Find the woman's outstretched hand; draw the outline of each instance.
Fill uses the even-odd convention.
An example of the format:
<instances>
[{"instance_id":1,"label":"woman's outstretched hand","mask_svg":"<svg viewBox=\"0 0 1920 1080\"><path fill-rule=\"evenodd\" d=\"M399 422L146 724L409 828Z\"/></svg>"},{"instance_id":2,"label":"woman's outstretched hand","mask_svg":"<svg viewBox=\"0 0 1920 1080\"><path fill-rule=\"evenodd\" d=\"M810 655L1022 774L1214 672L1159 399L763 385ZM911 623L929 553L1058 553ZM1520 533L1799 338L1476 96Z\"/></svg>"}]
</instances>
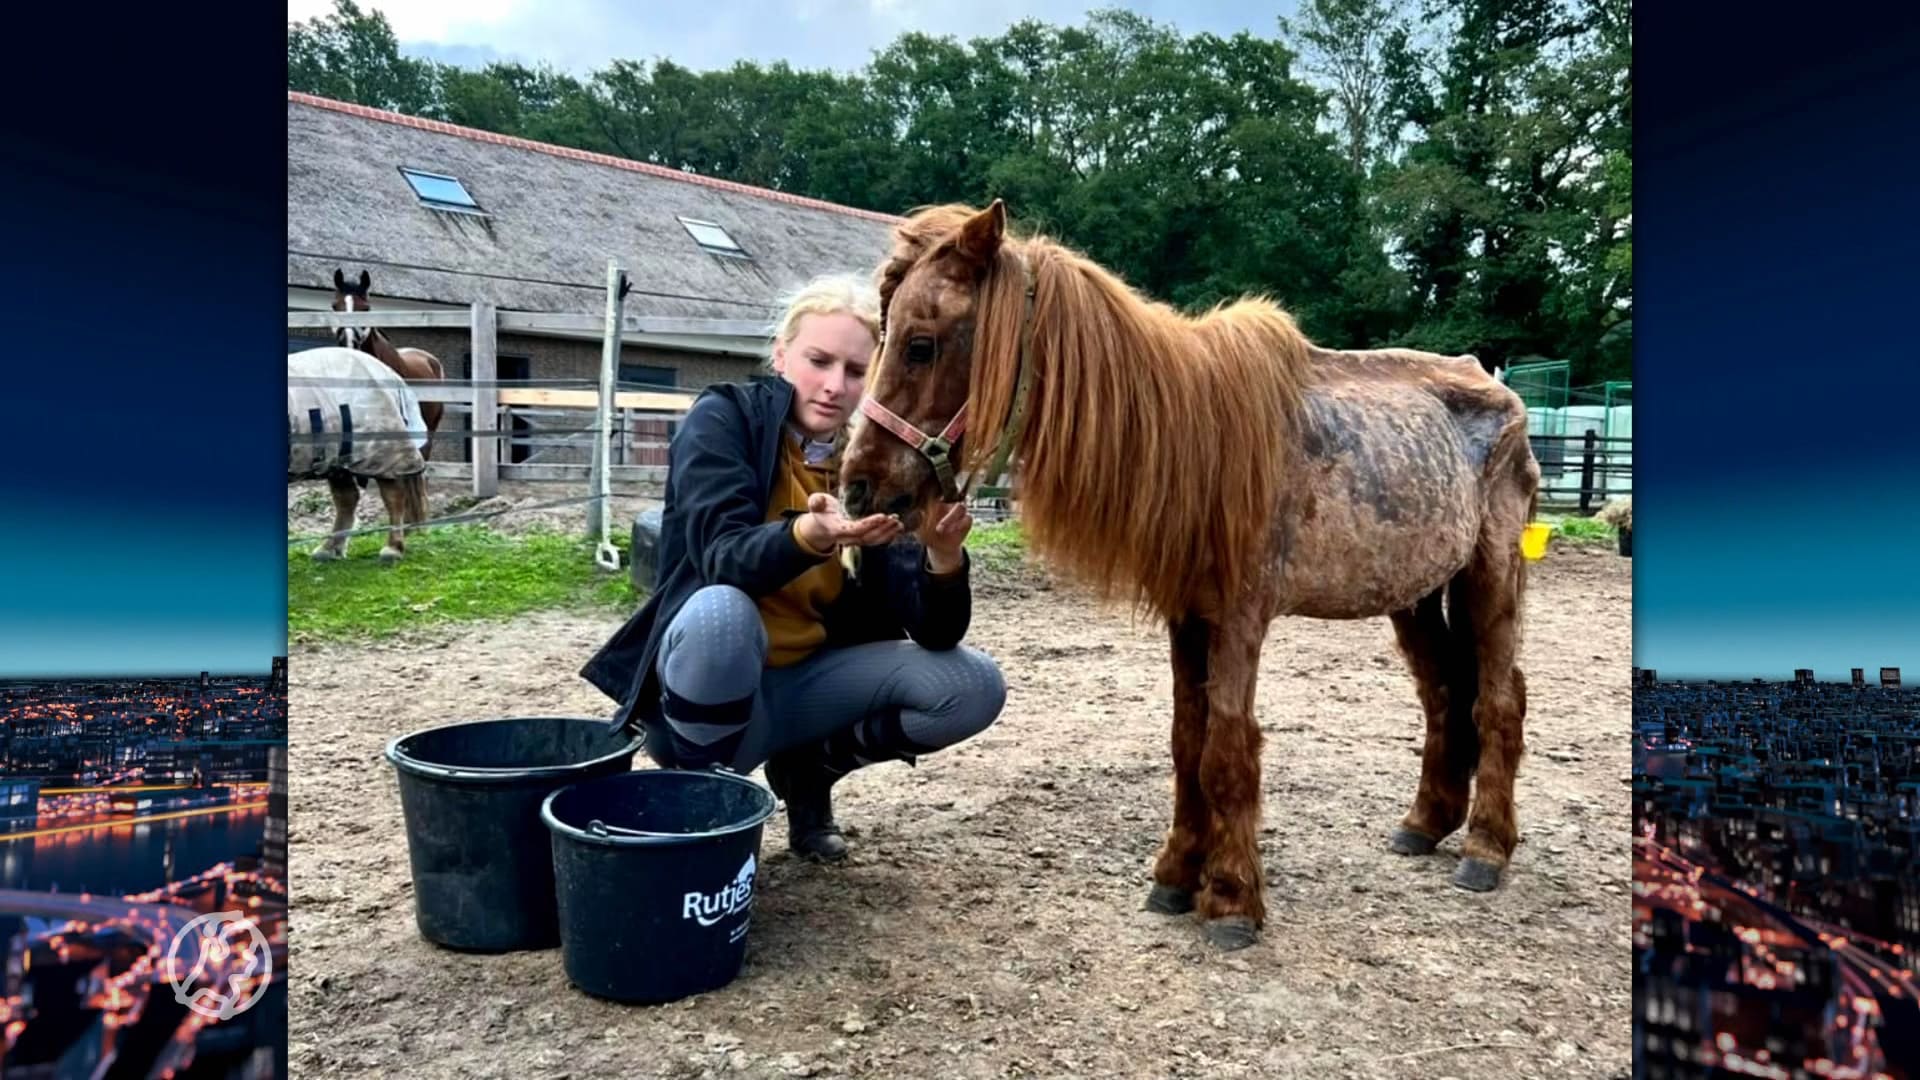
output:
<instances>
[{"instance_id":1,"label":"woman's outstretched hand","mask_svg":"<svg viewBox=\"0 0 1920 1080\"><path fill-rule=\"evenodd\" d=\"M836 551L842 548L871 546L889 543L900 534L903 525L895 515L873 514L856 520L847 517L841 504L833 495L815 492L808 500L808 511L800 520L798 530L803 540L816 551Z\"/></svg>"}]
</instances>

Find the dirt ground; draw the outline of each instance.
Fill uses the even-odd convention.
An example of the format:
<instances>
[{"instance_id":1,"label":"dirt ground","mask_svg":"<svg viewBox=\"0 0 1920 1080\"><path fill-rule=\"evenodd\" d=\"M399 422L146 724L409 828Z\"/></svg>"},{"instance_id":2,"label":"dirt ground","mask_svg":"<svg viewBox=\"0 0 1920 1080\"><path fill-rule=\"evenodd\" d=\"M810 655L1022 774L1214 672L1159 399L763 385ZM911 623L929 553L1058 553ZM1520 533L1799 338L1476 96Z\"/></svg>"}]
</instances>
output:
<instances>
[{"instance_id":1,"label":"dirt ground","mask_svg":"<svg viewBox=\"0 0 1920 1080\"><path fill-rule=\"evenodd\" d=\"M892 763L855 774L838 789L840 819L859 830L850 864L823 868L786 855L783 812L768 821L744 975L723 990L663 1007L627 1007L594 999L568 985L557 950L486 957L440 951L417 936L397 788L381 747L394 734L458 719L552 711L605 716L611 705L574 674L617 619L555 612L368 647L303 647L291 658L293 930L292 1067L296 1076L695 1077L1622 1077L1630 1071L1629 772L1631 562L1603 549L1557 544L1533 572L1523 650L1532 713L1517 797L1524 839L1502 890L1474 896L1449 885L1460 837L1425 859L1391 855L1385 837L1408 806L1418 776L1420 714L1386 622L1277 621L1263 657L1257 712L1265 734L1263 859L1269 879L1269 923L1260 944L1229 955L1209 950L1195 921L1141 912L1152 858L1170 816L1170 670L1163 630L1102 611L1031 572L979 581L971 641L999 659L1011 688L1002 719L977 739L911 767Z\"/></svg>"}]
</instances>

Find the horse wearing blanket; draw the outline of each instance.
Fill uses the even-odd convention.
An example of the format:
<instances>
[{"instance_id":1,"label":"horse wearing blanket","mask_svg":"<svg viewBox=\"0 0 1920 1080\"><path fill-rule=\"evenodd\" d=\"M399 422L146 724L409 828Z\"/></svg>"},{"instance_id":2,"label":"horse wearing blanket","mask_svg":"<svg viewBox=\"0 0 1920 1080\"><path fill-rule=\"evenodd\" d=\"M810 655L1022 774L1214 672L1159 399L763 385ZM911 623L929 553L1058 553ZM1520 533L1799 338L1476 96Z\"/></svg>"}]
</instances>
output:
<instances>
[{"instance_id":1,"label":"horse wearing blanket","mask_svg":"<svg viewBox=\"0 0 1920 1080\"><path fill-rule=\"evenodd\" d=\"M1400 350L1341 352L1313 345L1287 314L1262 299L1243 299L1194 318L1142 298L1104 268L1048 238L1009 236L1001 202L983 211L954 205L921 210L895 229L893 251L879 272L884 330L864 416L844 455L840 494L849 514L898 513L915 529L935 498L960 499L981 471L996 479L1010 460L1018 462L1016 494L1030 547L1058 568L1110 597L1120 592L1167 626L1173 670L1173 813L1146 906L1172 915L1198 910L1211 943L1227 950L1253 944L1266 915L1258 848L1262 735L1254 716L1257 664L1270 622L1283 614L1330 620L1388 616L1426 714L1425 753L1414 803L1387 841L1393 852L1423 856L1464 824L1468 828L1454 884L1476 892L1496 888L1518 840L1513 788L1522 750L1527 689L1517 661L1526 570L1518 542L1535 509L1539 478L1522 401L1471 358Z\"/></svg>"},{"instance_id":2,"label":"horse wearing blanket","mask_svg":"<svg viewBox=\"0 0 1920 1080\"><path fill-rule=\"evenodd\" d=\"M345 533L352 527L360 488L370 478L378 483L390 520L389 538L379 557L388 563L404 557L406 525L426 521L425 456L429 432L416 395L402 378L370 354L351 348L327 347L288 354L288 480L326 478L336 511L332 535L311 553L315 560L328 561L344 555Z\"/></svg>"}]
</instances>

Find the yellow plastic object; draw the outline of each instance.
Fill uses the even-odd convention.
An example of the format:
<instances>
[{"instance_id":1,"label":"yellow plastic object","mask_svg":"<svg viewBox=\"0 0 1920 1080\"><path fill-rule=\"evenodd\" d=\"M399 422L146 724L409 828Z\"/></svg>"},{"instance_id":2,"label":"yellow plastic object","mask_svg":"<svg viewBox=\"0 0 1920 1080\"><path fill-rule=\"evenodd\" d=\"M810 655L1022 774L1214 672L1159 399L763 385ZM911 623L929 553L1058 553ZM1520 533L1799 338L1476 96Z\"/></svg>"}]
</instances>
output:
<instances>
[{"instance_id":1,"label":"yellow plastic object","mask_svg":"<svg viewBox=\"0 0 1920 1080\"><path fill-rule=\"evenodd\" d=\"M1539 560L1545 556L1549 538L1554 530L1552 524L1533 522L1526 526L1521 539L1521 551L1528 560Z\"/></svg>"}]
</instances>

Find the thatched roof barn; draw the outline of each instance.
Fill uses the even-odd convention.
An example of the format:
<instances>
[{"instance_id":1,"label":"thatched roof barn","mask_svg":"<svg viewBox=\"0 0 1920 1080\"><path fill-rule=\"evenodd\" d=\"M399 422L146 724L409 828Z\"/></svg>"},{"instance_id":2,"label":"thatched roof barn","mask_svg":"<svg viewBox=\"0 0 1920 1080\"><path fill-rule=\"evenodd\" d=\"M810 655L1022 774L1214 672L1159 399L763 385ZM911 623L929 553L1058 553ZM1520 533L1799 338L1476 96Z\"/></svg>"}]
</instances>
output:
<instances>
[{"instance_id":1,"label":"thatched roof barn","mask_svg":"<svg viewBox=\"0 0 1920 1080\"><path fill-rule=\"evenodd\" d=\"M762 357L777 295L820 272L871 272L885 253L893 217L648 165L288 92L287 282L289 310L324 310L331 300L333 271L370 274L376 307L403 309L456 309L484 299L503 310L603 314L607 259L616 257L629 271L626 314L716 320L699 333L627 336L620 381L698 387L712 381L746 379ZM601 345L597 333L502 336L498 345L501 379L597 378ZM466 377L467 336L458 330L388 330L395 342L435 350L452 378ZM300 331L288 336L311 339L324 331Z\"/></svg>"}]
</instances>

